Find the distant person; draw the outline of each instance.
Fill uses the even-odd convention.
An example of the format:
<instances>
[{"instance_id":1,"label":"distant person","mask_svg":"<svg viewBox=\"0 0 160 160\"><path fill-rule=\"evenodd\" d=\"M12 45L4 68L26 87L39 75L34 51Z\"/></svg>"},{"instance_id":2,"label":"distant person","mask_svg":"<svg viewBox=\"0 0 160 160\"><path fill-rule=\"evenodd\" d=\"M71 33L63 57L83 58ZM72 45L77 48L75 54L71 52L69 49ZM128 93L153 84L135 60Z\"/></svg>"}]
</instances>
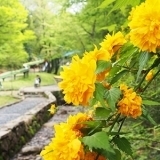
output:
<instances>
[{"instance_id":1,"label":"distant person","mask_svg":"<svg viewBox=\"0 0 160 160\"><path fill-rule=\"evenodd\" d=\"M34 86L35 87L39 87L41 83L41 79L39 75L37 75L35 79Z\"/></svg>"},{"instance_id":2,"label":"distant person","mask_svg":"<svg viewBox=\"0 0 160 160\"><path fill-rule=\"evenodd\" d=\"M39 83L39 87L41 83L41 77L38 75L37 75Z\"/></svg>"},{"instance_id":3,"label":"distant person","mask_svg":"<svg viewBox=\"0 0 160 160\"><path fill-rule=\"evenodd\" d=\"M47 71L48 63L47 61L46 61L42 69L42 71Z\"/></svg>"}]
</instances>

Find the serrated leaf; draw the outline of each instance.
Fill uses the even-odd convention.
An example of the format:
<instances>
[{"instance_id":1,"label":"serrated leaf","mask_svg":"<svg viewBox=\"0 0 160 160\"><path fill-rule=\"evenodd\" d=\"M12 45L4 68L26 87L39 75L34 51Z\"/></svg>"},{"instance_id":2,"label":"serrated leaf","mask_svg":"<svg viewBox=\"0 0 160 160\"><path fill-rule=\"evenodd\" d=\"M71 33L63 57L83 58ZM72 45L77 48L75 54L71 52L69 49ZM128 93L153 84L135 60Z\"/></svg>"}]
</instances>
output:
<instances>
[{"instance_id":1,"label":"serrated leaf","mask_svg":"<svg viewBox=\"0 0 160 160\"><path fill-rule=\"evenodd\" d=\"M101 107L97 107L99 108L96 108L95 113L95 118L98 119L107 119L109 115L111 112L111 110Z\"/></svg>"},{"instance_id":2,"label":"serrated leaf","mask_svg":"<svg viewBox=\"0 0 160 160\"><path fill-rule=\"evenodd\" d=\"M88 146L91 151L93 148L96 149L103 149L107 151L115 153L114 152L114 151L111 147L109 141L108 135L104 132L98 132L90 136L86 136L81 139L81 140L84 144L84 145Z\"/></svg>"},{"instance_id":3,"label":"serrated leaf","mask_svg":"<svg viewBox=\"0 0 160 160\"><path fill-rule=\"evenodd\" d=\"M101 83L95 83L95 87L94 98L101 103L102 106L105 106L104 99L104 93L106 89Z\"/></svg>"},{"instance_id":4,"label":"serrated leaf","mask_svg":"<svg viewBox=\"0 0 160 160\"><path fill-rule=\"evenodd\" d=\"M106 70L107 69L111 68L111 62L107 61L99 60L98 62L97 60L97 65L96 74L100 73Z\"/></svg>"},{"instance_id":5,"label":"serrated leaf","mask_svg":"<svg viewBox=\"0 0 160 160\"><path fill-rule=\"evenodd\" d=\"M151 57L151 54L147 52L143 52L140 54L139 61L139 69L138 69L136 81L139 79L139 75L140 76L142 71L146 65L148 61Z\"/></svg>"},{"instance_id":6,"label":"serrated leaf","mask_svg":"<svg viewBox=\"0 0 160 160\"><path fill-rule=\"evenodd\" d=\"M127 154L131 156L132 156L132 152L130 143L126 138L122 137L123 138L118 137L114 137L113 140L113 141L117 146L118 148Z\"/></svg>"},{"instance_id":7,"label":"serrated leaf","mask_svg":"<svg viewBox=\"0 0 160 160\"><path fill-rule=\"evenodd\" d=\"M95 106L93 105L97 104L98 100L96 98L92 98L89 103L90 105L91 106ZM94 92L94 94L95 94L95 93Z\"/></svg>"},{"instance_id":8,"label":"serrated leaf","mask_svg":"<svg viewBox=\"0 0 160 160\"><path fill-rule=\"evenodd\" d=\"M103 157L104 156L109 160L121 160L121 153L118 149L114 149L115 153L108 152L106 151L102 152Z\"/></svg>"},{"instance_id":9,"label":"serrated leaf","mask_svg":"<svg viewBox=\"0 0 160 160\"><path fill-rule=\"evenodd\" d=\"M109 73L109 76L112 77L116 74L121 70L121 67L114 66L113 69L112 67Z\"/></svg>"},{"instance_id":10,"label":"serrated leaf","mask_svg":"<svg viewBox=\"0 0 160 160\"><path fill-rule=\"evenodd\" d=\"M109 106L112 110L113 111L115 111L116 108L115 105L120 97L121 93L120 89L118 88L111 88L111 89L106 91L105 95L105 99L106 99Z\"/></svg>"},{"instance_id":11,"label":"serrated leaf","mask_svg":"<svg viewBox=\"0 0 160 160\"><path fill-rule=\"evenodd\" d=\"M119 9L123 7L126 7L128 5L136 6L137 5L140 3L140 0L116 0L115 3L115 4L112 9L109 13L109 14L115 10Z\"/></svg>"},{"instance_id":12,"label":"serrated leaf","mask_svg":"<svg viewBox=\"0 0 160 160\"><path fill-rule=\"evenodd\" d=\"M118 81L123 75L129 72L128 70L123 70L121 71L114 76L111 81L110 84L111 85Z\"/></svg>"},{"instance_id":13,"label":"serrated leaf","mask_svg":"<svg viewBox=\"0 0 160 160\"><path fill-rule=\"evenodd\" d=\"M143 100L142 103L146 105L153 106L155 106L160 105L160 102L158 102L150 100Z\"/></svg>"},{"instance_id":14,"label":"serrated leaf","mask_svg":"<svg viewBox=\"0 0 160 160\"><path fill-rule=\"evenodd\" d=\"M121 53L119 58L117 62L116 63L116 64L123 65L130 60L133 55L135 55L136 52L137 54L138 48L135 48L133 45L127 44L126 45L125 44L121 50Z\"/></svg>"}]
</instances>

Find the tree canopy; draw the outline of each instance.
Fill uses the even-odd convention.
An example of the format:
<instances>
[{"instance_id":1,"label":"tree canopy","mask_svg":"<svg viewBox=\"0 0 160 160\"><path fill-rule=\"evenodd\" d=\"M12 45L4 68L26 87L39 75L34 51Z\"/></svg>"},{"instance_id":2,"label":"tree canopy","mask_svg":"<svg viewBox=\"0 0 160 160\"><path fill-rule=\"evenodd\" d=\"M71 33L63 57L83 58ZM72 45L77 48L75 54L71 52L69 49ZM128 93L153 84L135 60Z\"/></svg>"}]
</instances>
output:
<instances>
[{"instance_id":1,"label":"tree canopy","mask_svg":"<svg viewBox=\"0 0 160 160\"><path fill-rule=\"evenodd\" d=\"M1 66L16 67L21 66L22 63L27 61L28 55L25 51L24 48L23 44L32 39L35 37L33 31L29 30L26 29L28 24L26 22L28 14L24 7L20 4L18 0L9 0L11 1L5 0L0 0L0 64Z\"/></svg>"}]
</instances>

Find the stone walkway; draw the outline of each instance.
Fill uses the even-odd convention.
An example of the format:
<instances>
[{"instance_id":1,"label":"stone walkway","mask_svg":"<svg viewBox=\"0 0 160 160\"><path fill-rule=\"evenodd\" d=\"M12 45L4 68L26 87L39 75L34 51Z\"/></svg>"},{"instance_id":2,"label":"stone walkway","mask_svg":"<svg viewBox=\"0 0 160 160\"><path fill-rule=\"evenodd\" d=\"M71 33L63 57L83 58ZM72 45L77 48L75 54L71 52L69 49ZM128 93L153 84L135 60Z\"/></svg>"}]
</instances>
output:
<instances>
[{"instance_id":1,"label":"stone walkway","mask_svg":"<svg viewBox=\"0 0 160 160\"><path fill-rule=\"evenodd\" d=\"M18 103L16 103L12 105L1 108L0 109L0 127L4 124L5 124L10 121L22 115L28 111L29 110L33 108L37 105L47 100L45 99L47 98L41 97L29 97L31 98L26 98Z\"/></svg>"},{"instance_id":2,"label":"stone walkway","mask_svg":"<svg viewBox=\"0 0 160 160\"><path fill-rule=\"evenodd\" d=\"M37 105L47 100L45 99L47 98L42 97L41 93L45 92L46 91L54 92L56 91L60 91L59 87L56 85L52 85L50 86L43 86L35 88L36 87L26 87L22 88L18 91L0 91L0 95L13 95L13 96L21 98L23 100L18 103L1 108L0 109L0 126L22 115L29 110L33 108ZM32 94L32 96L27 97L25 94ZM33 95L34 93L34 97Z\"/></svg>"},{"instance_id":3,"label":"stone walkway","mask_svg":"<svg viewBox=\"0 0 160 160\"><path fill-rule=\"evenodd\" d=\"M49 86L41 86L36 88L34 87L26 87L22 88L19 90L20 94L22 93L26 94L25 93L27 94L28 93L37 93L35 92L39 93L43 93L45 91L55 92L56 91L60 91L59 87L56 85L51 85Z\"/></svg>"},{"instance_id":4,"label":"stone walkway","mask_svg":"<svg viewBox=\"0 0 160 160\"><path fill-rule=\"evenodd\" d=\"M77 113L80 109L81 108L70 106L60 106L57 108L59 108L57 112L48 122L44 124L41 128L29 142L25 145L23 147L18 154L17 154L11 159L9 160L42 160L42 159L39 154L44 147L46 145L50 142L52 137L54 136L54 132L53 125L58 123L63 122L68 118L68 116L72 114L73 115Z\"/></svg>"}]
</instances>

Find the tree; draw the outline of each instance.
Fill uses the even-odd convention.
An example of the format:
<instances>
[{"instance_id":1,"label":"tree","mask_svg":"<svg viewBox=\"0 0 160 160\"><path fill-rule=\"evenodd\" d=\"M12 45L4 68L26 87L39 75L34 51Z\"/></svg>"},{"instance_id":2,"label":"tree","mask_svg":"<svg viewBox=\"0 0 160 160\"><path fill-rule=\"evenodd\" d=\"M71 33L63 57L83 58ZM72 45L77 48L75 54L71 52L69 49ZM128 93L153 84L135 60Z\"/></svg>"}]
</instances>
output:
<instances>
[{"instance_id":1,"label":"tree","mask_svg":"<svg viewBox=\"0 0 160 160\"><path fill-rule=\"evenodd\" d=\"M9 66L16 67L23 65L21 64L27 61L28 55L25 51L24 48L23 44L30 40L34 38L34 35L32 31L28 30L26 30L27 24L26 22L27 18L27 12L24 8L19 2L18 0L9 0L11 1L4 0L0 0L0 61L1 67L4 66L11 67Z\"/></svg>"}]
</instances>

